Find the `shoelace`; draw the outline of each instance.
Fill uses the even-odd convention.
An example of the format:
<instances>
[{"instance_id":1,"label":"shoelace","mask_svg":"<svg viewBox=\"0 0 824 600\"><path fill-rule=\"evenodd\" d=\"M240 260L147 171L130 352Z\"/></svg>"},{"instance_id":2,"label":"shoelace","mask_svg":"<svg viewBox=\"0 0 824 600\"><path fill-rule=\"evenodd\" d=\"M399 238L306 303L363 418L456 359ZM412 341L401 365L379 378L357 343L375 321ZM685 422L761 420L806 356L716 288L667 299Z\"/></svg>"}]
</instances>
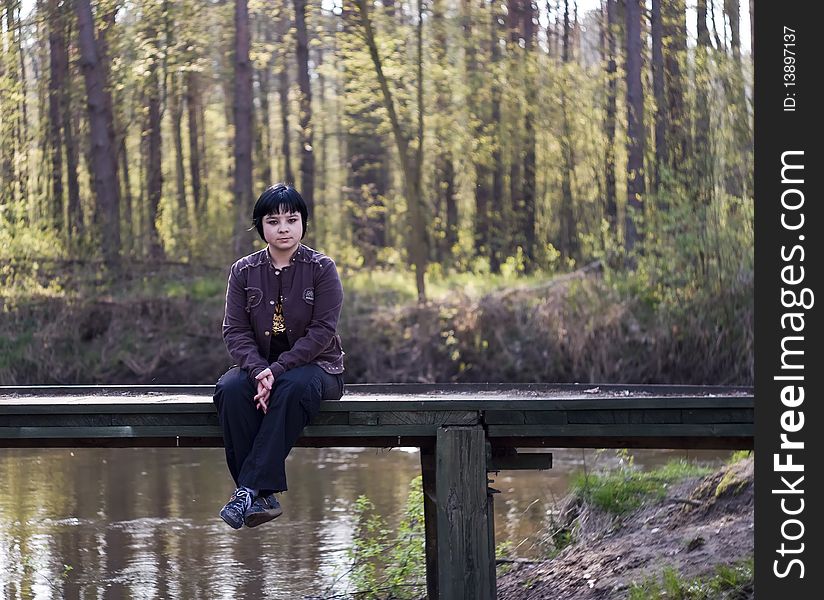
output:
<instances>
[{"instance_id":1,"label":"shoelace","mask_svg":"<svg viewBox=\"0 0 824 600\"><path fill-rule=\"evenodd\" d=\"M248 508L251 505L252 499L248 491L244 488L240 488L235 491L235 498L242 499L244 508Z\"/></svg>"}]
</instances>

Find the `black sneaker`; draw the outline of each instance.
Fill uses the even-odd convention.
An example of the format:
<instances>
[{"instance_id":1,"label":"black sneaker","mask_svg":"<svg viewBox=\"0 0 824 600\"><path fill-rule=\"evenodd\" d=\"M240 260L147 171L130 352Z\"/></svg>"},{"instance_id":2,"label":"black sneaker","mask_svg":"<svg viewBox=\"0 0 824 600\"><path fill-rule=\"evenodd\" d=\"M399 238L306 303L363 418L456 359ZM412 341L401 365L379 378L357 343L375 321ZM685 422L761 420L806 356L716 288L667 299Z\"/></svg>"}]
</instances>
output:
<instances>
[{"instance_id":1,"label":"black sneaker","mask_svg":"<svg viewBox=\"0 0 824 600\"><path fill-rule=\"evenodd\" d=\"M247 490L243 488L237 488L230 499L219 513L221 518L234 529L240 529L244 523L244 516L251 504L252 500L251 496Z\"/></svg>"},{"instance_id":2,"label":"black sneaker","mask_svg":"<svg viewBox=\"0 0 824 600\"><path fill-rule=\"evenodd\" d=\"M250 508L245 512L244 520L246 527L255 527L271 520L281 515L283 511L279 503L274 494L265 497L259 496L255 498Z\"/></svg>"}]
</instances>

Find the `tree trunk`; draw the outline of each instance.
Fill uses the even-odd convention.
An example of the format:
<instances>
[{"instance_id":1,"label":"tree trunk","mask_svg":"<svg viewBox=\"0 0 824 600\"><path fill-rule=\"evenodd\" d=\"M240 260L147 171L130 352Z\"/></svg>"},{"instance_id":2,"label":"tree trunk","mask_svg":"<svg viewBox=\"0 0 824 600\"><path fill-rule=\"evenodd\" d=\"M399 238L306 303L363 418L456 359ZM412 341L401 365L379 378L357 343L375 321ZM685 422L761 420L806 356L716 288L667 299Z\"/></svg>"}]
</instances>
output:
<instances>
[{"instance_id":1,"label":"tree trunk","mask_svg":"<svg viewBox=\"0 0 824 600\"><path fill-rule=\"evenodd\" d=\"M645 131L644 127L642 78L641 73L642 50L641 29L641 0L627 0L626 9L626 34L627 38L626 77L627 99L627 199L625 219L625 247L628 254L634 249L637 243L641 242L642 235L638 230L637 220L643 215L643 197L645 193L644 166Z\"/></svg>"},{"instance_id":2,"label":"tree trunk","mask_svg":"<svg viewBox=\"0 0 824 600\"><path fill-rule=\"evenodd\" d=\"M65 60L66 56L66 47L64 35L65 22L61 15L58 0L49 0L48 10L49 18L49 50L50 66L49 89L49 122L51 170L51 197L50 202L57 206L53 222L56 230L61 232L64 228L64 218L65 202L63 186L63 163L62 159L63 145L61 128L62 120L60 109L60 97L62 88L66 85L68 66Z\"/></svg>"},{"instance_id":3,"label":"tree trunk","mask_svg":"<svg viewBox=\"0 0 824 600\"><path fill-rule=\"evenodd\" d=\"M201 163L201 157L199 140L200 136L198 124L199 102L199 82L198 74L193 71L188 71L186 77L186 100L188 127L190 172L194 209L194 222L197 223L202 204Z\"/></svg>"},{"instance_id":4,"label":"tree trunk","mask_svg":"<svg viewBox=\"0 0 824 600\"><path fill-rule=\"evenodd\" d=\"M271 74L274 67L274 50L263 67L258 70L260 113L260 152L259 159L261 163L260 167L261 181L261 190L273 184L271 164L272 152L272 146L270 122L271 117L269 97L271 85ZM266 45L267 51L271 49L273 41L272 28L268 20L262 23L259 31Z\"/></svg>"},{"instance_id":5,"label":"tree trunk","mask_svg":"<svg viewBox=\"0 0 824 600\"><path fill-rule=\"evenodd\" d=\"M655 152L653 186L654 191L658 194L657 200L659 208L664 208L665 199L660 192L662 174L661 173L662 165L669 165L668 146L666 138L667 124L664 63L663 54L663 26L661 8L661 0L653 0L651 21L653 87L655 102Z\"/></svg>"},{"instance_id":6,"label":"tree trunk","mask_svg":"<svg viewBox=\"0 0 824 600\"><path fill-rule=\"evenodd\" d=\"M490 21L489 40L490 54L491 102L492 154L492 186L491 193L492 201L489 206L488 210L491 226L489 234L488 255L491 273L499 273L502 247L501 236L505 234L502 221L502 207L504 203L504 172L501 145L501 100L502 92L498 74L501 60L499 15L496 3L491 3L490 8L492 12Z\"/></svg>"},{"instance_id":7,"label":"tree trunk","mask_svg":"<svg viewBox=\"0 0 824 600\"><path fill-rule=\"evenodd\" d=\"M298 72L297 78L299 90L299 117L301 157L300 168L301 177L300 192L306 203L310 214L314 214L314 181L315 163L313 143L312 100L309 71L309 40L306 22L307 8L306 0L294 0L296 36L296 57ZM311 243L313 237L307 234Z\"/></svg>"},{"instance_id":8,"label":"tree trunk","mask_svg":"<svg viewBox=\"0 0 824 600\"><path fill-rule=\"evenodd\" d=\"M78 24L78 40L80 52L80 65L84 76L87 99L90 132L91 164L93 175L93 187L97 203L96 216L101 227L102 252L107 265L114 267L119 266L120 234L119 212L120 198L115 149L113 147L114 135L110 96L105 75L107 68L101 63L95 35L90 0L76 0L75 7Z\"/></svg>"},{"instance_id":9,"label":"tree trunk","mask_svg":"<svg viewBox=\"0 0 824 600\"><path fill-rule=\"evenodd\" d=\"M234 80L234 110L233 114L235 126L234 161L234 201L236 209L236 223L234 241L235 256L243 256L252 250L252 238L248 231L250 210L253 199L252 181L252 67L249 56L251 38L250 33L247 0L235 0L235 26L236 30L234 63L235 67Z\"/></svg>"},{"instance_id":10,"label":"tree trunk","mask_svg":"<svg viewBox=\"0 0 824 600\"><path fill-rule=\"evenodd\" d=\"M562 194L560 212L561 230L559 250L563 258L577 258L578 252L578 238L572 193L572 177L575 166L571 127L569 115L570 108L566 92L569 86L566 76L568 72L567 66L571 60L571 26L569 16L569 1L565 0L564 5L563 39L562 46L563 78L561 84L561 106L563 131L560 142L563 162L562 173Z\"/></svg>"},{"instance_id":11,"label":"tree trunk","mask_svg":"<svg viewBox=\"0 0 824 600\"><path fill-rule=\"evenodd\" d=\"M436 135L442 142L437 145L435 161L435 186L434 197L436 226L439 230L436 245L436 258L440 263L448 262L451 266L453 250L457 243L458 223L454 162L451 144L453 122L449 117L452 105L452 96L448 79L446 75L449 71L448 59L449 41L443 0L435 0L432 4L432 26L434 39L433 50L434 54L433 61L440 68L439 75L435 78L436 102L436 113L444 121L439 121L440 132Z\"/></svg>"},{"instance_id":12,"label":"tree trunk","mask_svg":"<svg viewBox=\"0 0 824 600\"><path fill-rule=\"evenodd\" d=\"M371 57L383 98L384 106L388 114L401 165L405 194L407 202L407 224L409 231L409 258L414 266L419 303L426 303L425 284L425 276L428 252L421 194L423 155L423 62L422 37L423 15L422 0L417 1L418 22L416 31L417 59L417 99L418 103L417 146L413 149L408 139L402 130L395 108L395 104L384 73L368 8L369 0L355 0L358 10L362 31Z\"/></svg>"},{"instance_id":13,"label":"tree trunk","mask_svg":"<svg viewBox=\"0 0 824 600\"><path fill-rule=\"evenodd\" d=\"M733 114L733 131L735 138L734 143L738 150L731 166L728 170L726 185L727 192L733 196L742 197L747 189L751 189L751 169L752 135L749 125L749 113L747 105L743 67L741 55L740 24L739 14L740 6L739 0L725 0L725 11L728 17L731 35L731 41L730 45L733 57L735 78L731 78L728 103Z\"/></svg>"},{"instance_id":14,"label":"tree trunk","mask_svg":"<svg viewBox=\"0 0 824 600\"><path fill-rule=\"evenodd\" d=\"M535 250L536 202L537 191L536 174L536 148L537 144L535 128L535 114L538 108L538 98L537 83L535 79L537 59L533 54L537 45L537 34L533 20L537 21L539 13L537 3L532 0L525 0L527 9L524 18L525 46L525 53L527 57L527 77L525 83L525 98L526 102L524 118L524 168L522 198L523 212L522 219L525 243L524 252L526 260L526 268L528 272L534 268L536 256Z\"/></svg>"},{"instance_id":15,"label":"tree trunk","mask_svg":"<svg viewBox=\"0 0 824 600\"><path fill-rule=\"evenodd\" d=\"M183 95L182 74L173 72L170 76L171 88L169 92L170 108L172 124L172 132L175 151L175 172L178 214L175 219L178 232L185 240L189 238L188 231L188 210L186 197L185 176L185 168L183 148L182 122L183 116ZM184 251L188 249L188 244L184 242Z\"/></svg>"},{"instance_id":16,"label":"tree trunk","mask_svg":"<svg viewBox=\"0 0 824 600\"><path fill-rule=\"evenodd\" d=\"M685 108L684 91L686 86L683 74L687 59L687 37L685 0L671 0L661 5L664 66L667 100L667 131L665 135L668 147L669 167L674 174L678 174L680 180L684 179L687 161L690 155L690 136L691 124L689 115Z\"/></svg>"},{"instance_id":17,"label":"tree trunk","mask_svg":"<svg viewBox=\"0 0 824 600\"><path fill-rule=\"evenodd\" d=\"M707 0L697 0L697 38L695 76L696 98L696 121L695 148L701 150L695 154L695 170L694 179L698 205L705 208L711 200L711 183L712 179L711 168L712 153L709 144L709 134L710 118L708 102L709 98L709 65L710 35L707 24ZM701 226L705 217L702 208Z\"/></svg>"},{"instance_id":18,"label":"tree trunk","mask_svg":"<svg viewBox=\"0 0 824 600\"><path fill-rule=\"evenodd\" d=\"M522 218L524 213L523 194L523 157L522 120L525 109L520 94L508 94L504 106L504 121L500 125L500 138L502 147L506 141L509 158L509 202L501 202L500 222L497 228L502 243L501 260L507 254L514 253L517 246L523 247L525 243ZM528 0L506 0L507 14L506 19L509 36L507 47L507 78L525 91L526 80L525 73L528 54L520 45L525 36L523 26L524 10L522 4Z\"/></svg>"},{"instance_id":19,"label":"tree trunk","mask_svg":"<svg viewBox=\"0 0 824 600\"><path fill-rule=\"evenodd\" d=\"M124 210L123 221L126 225L126 234L123 246L125 252L134 253L135 249L135 245L134 238L135 234L134 227L134 208L129 171L129 166L126 143L126 136L121 136L118 152L122 174L123 204Z\"/></svg>"},{"instance_id":20,"label":"tree trunk","mask_svg":"<svg viewBox=\"0 0 824 600\"><path fill-rule=\"evenodd\" d=\"M467 86L469 90L468 99L468 109L470 121L475 123L474 128L474 146L475 154L481 154L481 141L484 136L485 122L483 105L479 98L482 87L480 70L477 57L478 49L474 39L473 28L472 0L463 0L462 22L466 69ZM490 187L490 170L488 166L488 159L484 156L478 156L474 161L475 178L474 193L475 205L474 240L475 252L477 256L487 256L489 245L489 209L491 192Z\"/></svg>"},{"instance_id":21,"label":"tree trunk","mask_svg":"<svg viewBox=\"0 0 824 600\"><path fill-rule=\"evenodd\" d=\"M14 207L19 199L18 186L19 178L16 167L18 150L19 111L13 100L19 85L19 75L14 54L18 49L14 41L14 34L16 27L14 20L14 6L15 0L6 0L5 4L6 22L6 31L2 31L2 24L0 20L0 33L4 41L0 45L0 80L13 94L4 94L3 103L0 108L4 113L3 119L0 123L0 145L3 149L2 172L3 189L2 194L4 201L10 201Z\"/></svg>"},{"instance_id":22,"label":"tree trunk","mask_svg":"<svg viewBox=\"0 0 824 600\"><path fill-rule=\"evenodd\" d=\"M159 65L155 59L151 59L145 81L145 95L148 109L143 136L147 143L146 186L148 211L146 225L149 257L153 259L163 258L164 252L160 242L157 226L157 220L160 202L162 195L162 163L160 94L158 73ZM156 32L150 31L148 37L153 40Z\"/></svg>"},{"instance_id":23,"label":"tree trunk","mask_svg":"<svg viewBox=\"0 0 824 600\"><path fill-rule=\"evenodd\" d=\"M617 199L615 149L615 140L617 105L617 85L616 32L618 24L616 0L606 0L607 17L606 40L607 75L606 114L604 123L606 140L605 155L605 180L606 186L605 211L610 231L617 235L618 220L617 215Z\"/></svg>"},{"instance_id":24,"label":"tree trunk","mask_svg":"<svg viewBox=\"0 0 824 600\"><path fill-rule=\"evenodd\" d=\"M289 92L289 81L286 55L284 42L289 29L289 19L284 8L278 27L278 45L283 48L280 57L280 67L278 80L279 86L279 91L281 126L281 152L284 163L283 174L287 183L294 184L295 180L291 162L290 137L289 115L290 113L288 96Z\"/></svg>"}]
</instances>

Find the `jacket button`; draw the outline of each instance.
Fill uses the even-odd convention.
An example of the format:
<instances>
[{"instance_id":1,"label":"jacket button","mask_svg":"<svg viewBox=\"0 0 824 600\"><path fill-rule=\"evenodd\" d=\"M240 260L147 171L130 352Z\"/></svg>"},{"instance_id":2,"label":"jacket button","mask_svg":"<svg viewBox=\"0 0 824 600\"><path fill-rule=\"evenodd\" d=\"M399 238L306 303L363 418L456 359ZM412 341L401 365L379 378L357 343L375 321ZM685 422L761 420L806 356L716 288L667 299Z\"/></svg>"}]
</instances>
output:
<instances>
[{"instance_id":1,"label":"jacket button","mask_svg":"<svg viewBox=\"0 0 824 600\"><path fill-rule=\"evenodd\" d=\"M264 335L269 336L270 334L270 333L268 330L264 332Z\"/></svg>"},{"instance_id":2,"label":"jacket button","mask_svg":"<svg viewBox=\"0 0 824 600\"><path fill-rule=\"evenodd\" d=\"M274 300L270 300L270 305L274 305L275 303L275 301Z\"/></svg>"}]
</instances>

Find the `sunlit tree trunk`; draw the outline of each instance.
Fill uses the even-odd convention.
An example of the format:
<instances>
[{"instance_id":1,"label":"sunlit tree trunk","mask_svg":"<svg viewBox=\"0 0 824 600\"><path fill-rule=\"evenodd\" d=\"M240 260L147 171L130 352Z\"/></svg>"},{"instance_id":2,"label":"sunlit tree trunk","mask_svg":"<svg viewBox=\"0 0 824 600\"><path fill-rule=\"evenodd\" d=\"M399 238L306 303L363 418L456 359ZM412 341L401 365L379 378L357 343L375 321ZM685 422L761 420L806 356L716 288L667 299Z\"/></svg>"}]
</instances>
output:
<instances>
[{"instance_id":1,"label":"sunlit tree trunk","mask_svg":"<svg viewBox=\"0 0 824 600\"><path fill-rule=\"evenodd\" d=\"M501 54L500 45L501 27L499 23L499 4L492 2L490 6L491 13L489 34L491 91L491 118L490 122L492 154L491 160L492 178L491 201L488 207L488 212L491 226L489 232L488 256L491 273L496 273L500 272L502 246L502 237L507 233L504 229L505 225L502 218L502 209L504 202L504 169L501 145L501 97L502 93L499 73L501 66Z\"/></svg>"},{"instance_id":2,"label":"sunlit tree trunk","mask_svg":"<svg viewBox=\"0 0 824 600\"><path fill-rule=\"evenodd\" d=\"M564 258L577 258L578 252L578 235L572 193L572 177L575 166L573 143L569 113L571 109L569 105L568 88L569 67L571 60L572 30L569 11L569 1L565 0L564 4L562 54L562 69L563 77L561 81L561 107L563 132L560 140L563 163L562 170L562 194L560 212L561 230L559 250Z\"/></svg>"},{"instance_id":3,"label":"sunlit tree trunk","mask_svg":"<svg viewBox=\"0 0 824 600\"><path fill-rule=\"evenodd\" d=\"M524 16L525 48L525 53L527 57L525 89L525 98L526 102L524 118L524 174L522 195L523 199L522 205L523 214L520 220L523 225L525 244L524 250L527 271L531 271L535 265L536 198L537 194L536 171L536 152L537 142L535 128L535 116L538 109L538 100L536 76L537 72L537 58L534 54L537 44L535 22L538 18L538 4L532 0L524 0L526 4L526 12Z\"/></svg>"},{"instance_id":4,"label":"sunlit tree trunk","mask_svg":"<svg viewBox=\"0 0 824 600\"><path fill-rule=\"evenodd\" d=\"M50 66L49 87L49 126L51 169L51 194L50 203L58 208L54 213L54 226L58 231L62 231L64 227L64 218L65 202L63 184L63 154L62 119L60 109L60 99L62 88L66 85L67 65L65 61L66 55L66 47L64 35L65 23L61 13L58 0L49 0L48 8L49 20L49 62Z\"/></svg>"},{"instance_id":5,"label":"sunlit tree trunk","mask_svg":"<svg viewBox=\"0 0 824 600\"><path fill-rule=\"evenodd\" d=\"M202 208L201 157L199 140L200 134L198 125L199 99L199 93L198 74L192 70L186 73L186 100L189 148L189 167L191 182L195 224L200 217L200 212Z\"/></svg>"},{"instance_id":6,"label":"sunlit tree trunk","mask_svg":"<svg viewBox=\"0 0 824 600\"><path fill-rule=\"evenodd\" d=\"M384 107L388 114L400 161L405 195L407 203L408 249L409 259L415 269L415 276L419 303L426 303L425 280L428 252L427 234L423 216L423 205L421 196L424 134L423 120L423 15L422 0L418 0L417 9L418 16L416 32L417 90L418 119L415 140L410 140L402 129L396 110L394 100L385 75L370 16L368 0L354 0L360 20L363 37L369 51L381 91Z\"/></svg>"},{"instance_id":7,"label":"sunlit tree trunk","mask_svg":"<svg viewBox=\"0 0 824 600\"><path fill-rule=\"evenodd\" d=\"M233 109L235 128L234 159L234 184L233 188L236 217L234 240L235 256L243 256L252 250L252 237L248 230L250 226L250 214L253 200L252 181L252 67L249 55L251 41L248 9L246 0L235 0L235 33Z\"/></svg>"},{"instance_id":8,"label":"sunlit tree trunk","mask_svg":"<svg viewBox=\"0 0 824 600\"><path fill-rule=\"evenodd\" d=\"M437 136L440 141L437 145L434 169L435 183L434 198L435 212L438 230L438 240L435 244L437 261L451 263L453 249L457 243L458 217L456 194L455 172L451 144L451 133L449 128L454 126L450 118L452 98L448 76L448 61L449 39L447 34L443 0L435 0L432 4L432 25L434 38L433 51L434 55L433 60L439 67L439 74L435 80L436 98L436 113L442 133Z\"/></svg>"},{"instance_id":9,"label":"sunlit tree trunk","mask_svg":"<svg viewBox=\"0 0 824 600\"><path fill-rule=\"evenodd\" d=\"M307 204L310 213L314 214L314 191L315 157L313 141L312 97L309 70L309 39L306 20L308 11L306 0L294 0L296 39L297 80L299 91L299 108L300 170L301 175L300 192ZM307 235L311 244L313 237L310 231Z\"/></svg>"},{"instance_id":10,"label":"sunlit tree trunk","mask_svg":"<svg viewBox=\"0 0 824 600\"><path fill-rule=\"evenodd\" d=\"M100 55L94 33L93 17L89 0L76 0L75 7L78 24L78 40L80 52L80 65L84 76L86 91L90 133L91 163L93 175L93 184L97 205L96 216L100 225L103 257L109 266L116 267L119 263L120 237L120 222L119 218L120 198L115 149L113 145L114 133L110 98L105 74L108 70L100 61Z\"/></svg>"},{"instance_id":11,"label":"sunlit tree trunk","mask_svg":"<svg viewBox=\"0 0 824 600\"><path fill-rule=\"evenodd\" d=\"M183 135L182 126L184 106L183 97L183 87L182 74L174 73L169 75L171 85L168 94L172 125L172 132L175 155L175 172L177 207L178 214L174 217L179 229L184 238L188 238L188 212L186 196L185 175L185 166L183 146ZM183 247L184 251L188 250L188 244L184 242Z\"/></svg>"},{"instance_id":12,"label":"sunlit tree trunk","mask_svg":"<svg viewBox=\"0 0 824 600\"><path fill-rule=\"evenodd\" d=\"M625 248L629 254L641 240L643 234L639 231L638 222L643 215L645 187L644 157L645 141L643 95L641 71L642 53L641 24L641 0L626 0L626 46L627 50L626 63L627 111L627 197L625 221Z\"/></svg>"},{"instance_id":13,"label":"sunlit tree trunk","mask_svg":"<svg viewBox=\"0 0 824 600\"><path fill-rule=\"evenodd\" d=\"M606 0L606 25L605 32L607 89L606 90L606 106L604 126L605 130L606 146L604 150L605 188L606 195L604 208L610 231L616 236L618 223L617 214L617 202L615 148L616 118L617 112L617 71L616 38L618 24L616 0Z\"/></svg>"},{"instance_id":14,"label":"sunlit tree trunk","mask_svg":"<svg viewBox=\"0 0 824 600\"><path fill-rule=\"evenodd\" d=\"M655 138L655 149L653 183L653 188L656 193L661 191L662 165L669 165L668 146L666 137L667 125L667 111L665 91L665 80L663 50L663 28L661 8L662 0L652 0L651 23L652 59L653 90L655 102L654 124ZM659 208L664 208L664 200L659 193L657 200Z\"/></svg>"}]
</instances>

